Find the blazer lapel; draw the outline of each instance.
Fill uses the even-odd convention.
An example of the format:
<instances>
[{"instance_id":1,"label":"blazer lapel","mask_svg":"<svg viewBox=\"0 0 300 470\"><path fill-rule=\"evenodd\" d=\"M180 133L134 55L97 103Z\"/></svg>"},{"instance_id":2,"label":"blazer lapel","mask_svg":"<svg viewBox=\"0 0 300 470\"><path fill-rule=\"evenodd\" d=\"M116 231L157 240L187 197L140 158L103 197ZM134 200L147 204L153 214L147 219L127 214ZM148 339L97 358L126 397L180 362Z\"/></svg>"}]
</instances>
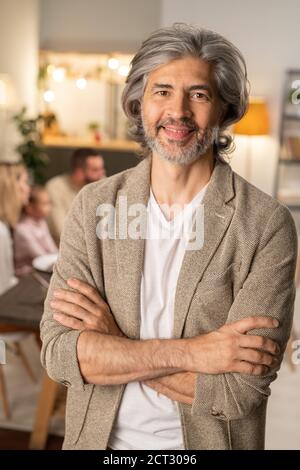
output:
<instances>
[{"instance_id":1,"label":"blazer lapel","mask_svg":"<svg viewBox=\"0 0 300 470\"><path fill-rule=\"evenodd\" d=\"M130 230L130 226L138 217L142 224L146 222L146 211L150 190L150 181L151 159L149 156L136 166L125 183L122 189L118 191L116 203L116 224L117 228L116 239L116 253L118 278L122 285L122 300L127 317L127 336L137 340L140 336L140 289L144 255L145 235L138 239L131 238L127 231L127 237L120 233L117 226L122 219L123 226ZM126 216L129 210L129 217ZM127 205L127 210L123 208ZM132 213L136 210L136 214Z\"/></svg>"},{"instance_id":2,"label":"blazer lapel","mask_svg":"<svg viewBox=\"0 0 300 470\"><path fill-rule=\"evenodd\" d=\"M195 250L186 250L179 276L176 289L175 302L173 338L179 338L182 336L184 325L191 301L197 286L205 270L213 256L223 237L230 223L234 212L234 208L226 204L234 197L233 183L232 178L232 170L228 164L217 161L210 182L203 200L204 208L204 242L202 248Z\"/></svg>"}]
</instances>

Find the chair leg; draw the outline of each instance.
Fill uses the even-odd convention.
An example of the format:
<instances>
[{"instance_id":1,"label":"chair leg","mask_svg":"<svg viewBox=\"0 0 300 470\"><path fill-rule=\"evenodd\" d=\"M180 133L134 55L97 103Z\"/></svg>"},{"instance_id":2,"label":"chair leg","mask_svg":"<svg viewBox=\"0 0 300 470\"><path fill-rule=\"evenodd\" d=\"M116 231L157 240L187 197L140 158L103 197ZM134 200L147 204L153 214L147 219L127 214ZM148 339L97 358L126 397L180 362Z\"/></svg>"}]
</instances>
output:
<instances>
[{"instance_id":1,"label":"chair leg","mask_svg":"<svg viewBox=\"0 0 300 470\"><path fill-rule=\"evenodd\" d=\"M44 372L41 390L39 396L36 413L34 424L30 439L29 446L29 450L41 450L45 449L47 441L50 419L52 415L55 405L58 392L62 385L53 381L48 376L46 372Z\"/></svg>"},{"instance_id":2,"label":"chair leg","mask_svg":"<svg viewBox=\"0 0 300 470\"><path fill-rule=\"evenodd\" d=\"M7 396L7 392L6 387L4 374L3 369L3 365L0 364L0 393L3 405L4 414L6 418L6 419L10 419L11 415L8 401Z\"/></svg>"},{"instance_id":3,"label":"chair leg","mask_svg":"<svg viewBox=\"0 0 300 470\"><path fill-rule=\"evenodd\" d=\"M17 355L21 357L20 358L27 372L33 383L36 383L37 381L35 376L30 365L28 360L21 347L19 342L15 342L14 344L15 344Z\"/></svg>"}]
</instances>

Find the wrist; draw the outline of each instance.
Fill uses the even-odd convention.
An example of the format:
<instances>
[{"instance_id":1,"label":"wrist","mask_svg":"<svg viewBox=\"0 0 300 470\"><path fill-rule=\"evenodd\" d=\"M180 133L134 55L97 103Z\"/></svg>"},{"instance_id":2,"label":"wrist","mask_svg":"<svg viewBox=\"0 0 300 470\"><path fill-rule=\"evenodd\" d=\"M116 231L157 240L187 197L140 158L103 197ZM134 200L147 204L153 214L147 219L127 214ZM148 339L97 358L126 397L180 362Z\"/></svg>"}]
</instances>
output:
<instances>
[{"instance_id":1,"label":"wrist","mask_svg":"<svg viewBox=\"0 0 300 470\"><path fill-rule=\"evenodd\" d=\"M172 369L175 371L181 371L186 370L187 364L187 360L186 356L187 352L187 344L190 339L164 339L160 340L153 340L157 342L156 350L163 367L168 369Z\"/></svg>"}]
</instances>

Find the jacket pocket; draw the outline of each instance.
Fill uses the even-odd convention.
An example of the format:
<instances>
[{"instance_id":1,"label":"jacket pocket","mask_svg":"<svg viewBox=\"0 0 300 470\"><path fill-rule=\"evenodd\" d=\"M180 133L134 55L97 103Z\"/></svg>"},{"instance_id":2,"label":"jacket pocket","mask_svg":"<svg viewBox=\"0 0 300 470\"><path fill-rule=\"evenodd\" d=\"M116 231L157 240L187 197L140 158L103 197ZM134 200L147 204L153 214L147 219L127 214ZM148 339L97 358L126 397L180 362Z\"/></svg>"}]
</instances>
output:
<instances>
[{"instance_id":1,"label":"jacket pocket","mask_svg":"<svg viewBox=\"0 0 300 470\"><path fill-rule=\"evenodd\" d=\"M206 289L213 289L220 286L220 287L234 281L234 279L239 271L242 264L236 262L231 264L224 270L220 273L204 273L203 277L198 284L198 288L201 289L202 287Z\"/></svg>"},{"instance_id":2,"label":"jacket pocket","mask_svg":"<svg viewBox=\"0 0 300 470\"><path fill-rule=\"evenodd\" d=\"M65 437L66 441L74 445L78 442L82 431L89 406L90 402L94 389L95 385L91 384L86 384L83 392L81 389L75 387L71 387L68 389L66 410L66 428Z\"/></svg>"}]
</instances>

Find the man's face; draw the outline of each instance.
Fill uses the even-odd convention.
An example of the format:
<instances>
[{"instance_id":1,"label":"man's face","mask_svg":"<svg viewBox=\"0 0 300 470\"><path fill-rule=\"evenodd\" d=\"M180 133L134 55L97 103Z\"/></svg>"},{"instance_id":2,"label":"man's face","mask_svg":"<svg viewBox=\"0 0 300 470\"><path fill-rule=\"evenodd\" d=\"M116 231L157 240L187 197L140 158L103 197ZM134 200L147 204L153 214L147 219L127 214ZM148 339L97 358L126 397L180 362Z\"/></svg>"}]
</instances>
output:
<instances>
[{"instance_id":1,"label":"man's face","mask_svg":"<svg viewBox=\"0 0 300 470\"><path fill-rule=\"evenodd\" d=\"M100 156L91 156L86 159L86 163L85 167L83 171L86 184L89 183L94 182L99 180L106 175L103 158Z\"/></svg>"},{"instance_id":2,"label":"man's face","mask_svg":"<svg viewBox=\"0 0 300 470\"><path fill-rule=\"evenodd\" d=\"M196 160L210 150L218 131L218 123L220 116L220 107L215 86L213 82L211 65L198 58L187 57L169 62L155 70L149 75L142 102L142 119L146 140L153 152L162 158L171 162L186 165Z\"/></svg>"}]
</instances>

